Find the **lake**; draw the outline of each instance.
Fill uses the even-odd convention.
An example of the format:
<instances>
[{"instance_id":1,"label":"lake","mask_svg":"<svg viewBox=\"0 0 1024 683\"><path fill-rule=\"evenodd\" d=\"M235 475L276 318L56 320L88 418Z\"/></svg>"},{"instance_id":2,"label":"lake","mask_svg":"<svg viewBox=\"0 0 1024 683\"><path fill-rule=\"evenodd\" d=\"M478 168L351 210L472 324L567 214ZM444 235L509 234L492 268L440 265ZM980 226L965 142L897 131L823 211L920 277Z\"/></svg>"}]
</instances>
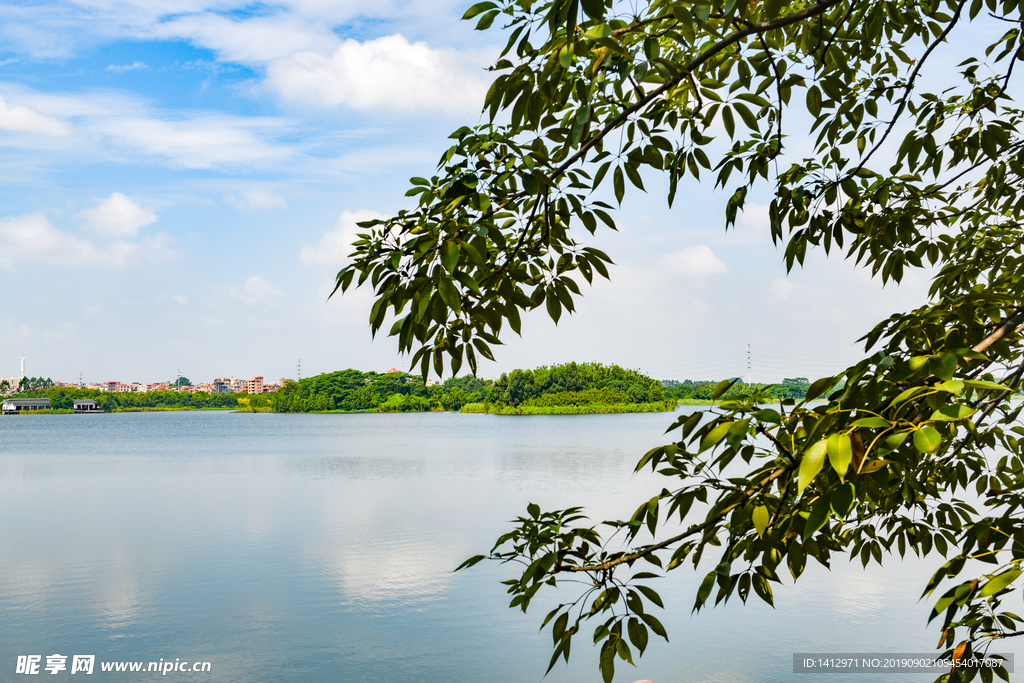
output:
<instances>
[{"instance_id":1,"label":"lake","mask_svg":"<svg viewBox=\"0 0 1024 683\"><path fill-rule=\"evenodd\" d=\"M637 503L661 490L663 477L630 474L643 452L664 442L670 414L517 417L444 413L294 415L184 412L117 414L12 416L0 419L0 681L35 680L15 674L18 656L41 655L40 672L47 680L73 680L71 654L96 655L92 680L154 679L155 673L102 672L101 662L211 662L207 672L168 672L168 679L207 681L540 682L551 651L550 631L537 632L547 606L576 596L562 589L524 614L509 609L500 581L514 573L492 562L453 574L461 560L486 550L531 501L547 509L585 504L595 520L629 517ZM620 662L615 681L830 681L837 675L792 673L793 652L933 652L939 630L925 627L929 605L916 599L939 559L904 561L887 557L887 567L851 565L840 557L831 571L812 563L798 584L775 588L775 610L756 600L689 614L702 574L679 568L658 585L668 609L660 615L673 642L654 640L636 669ZM600 682L596 649L578 635L570 665L557 664L547 681ZM52 676L43 668L52 654L67 655L66 669ZM837 683L884 680L878 674L845 674ZM884 676L885 680L930 682L934 674ZM1015 653L1014 642L998 650Z\"/></svg>"}]
</instances>

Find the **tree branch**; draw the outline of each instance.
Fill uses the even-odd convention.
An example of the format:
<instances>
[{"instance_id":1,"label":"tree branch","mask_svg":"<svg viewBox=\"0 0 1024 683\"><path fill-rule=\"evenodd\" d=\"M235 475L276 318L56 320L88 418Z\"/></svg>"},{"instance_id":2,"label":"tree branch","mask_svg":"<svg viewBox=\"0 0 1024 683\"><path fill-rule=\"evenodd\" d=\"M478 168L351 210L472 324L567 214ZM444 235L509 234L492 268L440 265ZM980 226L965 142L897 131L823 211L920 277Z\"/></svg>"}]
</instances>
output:
<instances>
[{"instance_id":1,"label":"tree branch","mask_svg":"<svg viewBox=\"0 0 1024 683\"><path fill-rule=\"evenodd\" d=\"M624 110L555 170L551 177L553 179L559 176L586 154L594 145L622 123L631 115L676 86L694 70L713 57L744 38L787 26L821 14L831 7L838 4L843 0L823 0L817 4L800 11L771 21L756 23L738 31L719 41L681 68L680 73L651 92L632 106Z\"/></svg>"},{"instance_id":2,"label":"tree branch","mask_svg":"<svg viewBox=\"0 0 1024 683\"><path fill-rule=\"evenodd\" d=\"M656 544L644 547L643 549L600 564L565 568L564 571L576 572L603 571L641 558L703 531L721 520L751 497L768 485L796 467L796 462L777 470L754 487L742 493L743 500L728 506L711 518L700 524L692 526L686 531L678 535Z\"/></svg>"}]
</instances>

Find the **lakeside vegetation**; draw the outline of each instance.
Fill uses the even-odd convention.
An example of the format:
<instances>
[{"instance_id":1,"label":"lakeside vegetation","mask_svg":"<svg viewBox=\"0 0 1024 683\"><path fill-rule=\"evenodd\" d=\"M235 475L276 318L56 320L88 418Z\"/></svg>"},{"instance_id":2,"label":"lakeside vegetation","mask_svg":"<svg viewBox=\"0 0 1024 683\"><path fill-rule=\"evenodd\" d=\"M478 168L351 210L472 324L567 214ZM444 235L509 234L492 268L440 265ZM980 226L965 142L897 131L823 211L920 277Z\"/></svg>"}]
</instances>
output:
<instances>
[{"instance_id":1,"label":"lakeside vegetation","mask_svg":"<svg viewBox=\"0 0 1024 683\"><path fill-rule=\"evenodd\" d=\"M484 400L492 385L483 380L470 376L451 378L439 385L427 387L420 377L398 372L387 373L367 372L349 369L290 382L267 398L269 408L276 412L290 413L299 412L423 412L435 410L458 410L468 403Z\"/></svg>"}]
</instances>

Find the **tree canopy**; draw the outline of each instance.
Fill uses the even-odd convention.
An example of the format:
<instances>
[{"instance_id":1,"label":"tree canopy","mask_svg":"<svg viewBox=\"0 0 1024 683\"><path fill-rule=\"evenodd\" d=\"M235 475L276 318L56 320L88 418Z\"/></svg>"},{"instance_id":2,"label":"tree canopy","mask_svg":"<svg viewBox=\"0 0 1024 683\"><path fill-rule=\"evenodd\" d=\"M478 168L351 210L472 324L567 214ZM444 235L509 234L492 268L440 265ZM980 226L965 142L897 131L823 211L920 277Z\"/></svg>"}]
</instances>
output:
<instances>
[{"instance_id":1,"label":"tree canopy","mask_svg":"<svg viewBox=\"0 0 1024 683\"><path fill-rule=\"evenodd\" d=\"M786 570L797 579L810 559L827 565L835 554L881 563L886 553L936 555L937 573L924 588L943 631L940 646L964 659L983 655L992 641L1018 634L1020 620L1005 604L1012 592L1019 597L1024 549L1024 431L1017 420L1021 405L1009 402L1024 373L1020 335L1024 312L1022 112L1009 97L1023 49L1019 0L753 0L643 0L627 5L606 0L504 0L475 4L465 14L482 30L500 28L508 38L484 104L488 122L456 131L433 176L411 179L415 206L390 219L363 223L351 264L338 273L337 288L368 284L376 294L369 322L374 333L386 324L421 372L477 368L477 356L491 358L505 328L520 333L521 312L543 306L556 323L595 274L606 277L609 257L586 243L602 224L614 230L613 207L654 172L667 175L670 205L693 179L726 189L725 225L732 226L752 190L770 192L771 233L793 269L815 248L850 258L886 282L900 282L909 269L923 269L932 280L929 300L866 331L864 359L835 376L811 382L804 398L766 408L760 391L742 393L672 425L672 442L643 456L638 465L665 475L665 488L640 504L630 519L595 525L574 508L544 512L533 504L489 556L523 563L525 569L508 583L514 606L526 611L538 590L578 591L544 619L554 638L553 666L585 626L592 628L604 677L647 647L649 632L666 635L649 606L661 604L649 581L691 563L707 573L694 601L698 610L734 596L772 601L772 586ZM800 159L786 147L791 138L813 147ZM957 669L949 680L972 677L977 669Z\"/></svg>"}]
</instances>

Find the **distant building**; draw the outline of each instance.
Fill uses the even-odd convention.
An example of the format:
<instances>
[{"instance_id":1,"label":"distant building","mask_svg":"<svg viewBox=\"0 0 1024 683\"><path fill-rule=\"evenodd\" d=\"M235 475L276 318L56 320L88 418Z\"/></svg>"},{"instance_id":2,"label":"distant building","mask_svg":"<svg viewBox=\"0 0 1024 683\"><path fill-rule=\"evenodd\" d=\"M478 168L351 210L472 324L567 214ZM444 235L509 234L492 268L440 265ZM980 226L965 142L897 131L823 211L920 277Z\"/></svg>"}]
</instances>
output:
<instances>
[{"instance_id":1,"label":"distant building","mask_svg":"<svg viewBox=\"0 0 1024 683\"><path fill-rule=\"evenodd\" d=\"M3 414L16 414L22 411L28 411L50 409L50 399L5 399L0 406Z\"/></svg>"},{"instance_id":2,"label":"distant building","mask_svg":"<svg viewBox=\"0 0 1024 683\"><path fill-rule=\"evenodd\" d=\"M246 383L246 392L249 394L259 394L263 393L263 375L254 377Z\"/></svg>"},{"instance_id":3,"label":"distant building","mask_svg":"<svg viewBox=\"0 0 1024 683\"><path fill-rule=\"evenodd\" d=\"M75 399L73 402L73 409L76 414L86 414L105 413L104 409L97 406L95 401L86 399Z\"/></svg>"}]
</instances>

